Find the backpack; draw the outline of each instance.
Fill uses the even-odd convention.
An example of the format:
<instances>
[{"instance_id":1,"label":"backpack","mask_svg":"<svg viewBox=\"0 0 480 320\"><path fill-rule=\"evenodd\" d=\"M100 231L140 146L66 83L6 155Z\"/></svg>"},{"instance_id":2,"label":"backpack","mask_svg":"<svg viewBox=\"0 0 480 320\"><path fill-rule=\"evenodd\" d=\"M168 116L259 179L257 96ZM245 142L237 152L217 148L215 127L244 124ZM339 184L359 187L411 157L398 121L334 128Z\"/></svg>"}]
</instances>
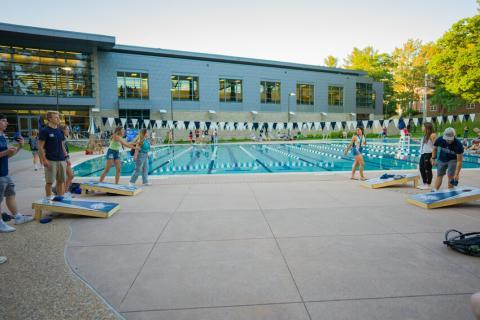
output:
<instances>
[{"instance_id":1,"label":"backpack","mask_svg":"<svg viewBox=\"0 0 480 320\"><path fill-rule=\"evenodd\" d=\"M452 249L461 253L472 256L480 257L480 232L465 233L465 234L453 229L446 231L445 236L445 241L443 243Z\"/></svg>"}]
</instances>

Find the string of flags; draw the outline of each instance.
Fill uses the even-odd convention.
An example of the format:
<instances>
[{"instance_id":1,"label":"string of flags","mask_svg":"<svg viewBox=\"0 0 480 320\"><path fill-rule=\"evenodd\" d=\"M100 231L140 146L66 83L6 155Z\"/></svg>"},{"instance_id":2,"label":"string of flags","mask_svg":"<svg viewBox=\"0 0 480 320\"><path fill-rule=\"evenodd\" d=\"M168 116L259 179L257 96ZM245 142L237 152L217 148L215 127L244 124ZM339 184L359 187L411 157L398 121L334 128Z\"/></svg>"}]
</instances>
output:
<instances>
[{"instance_id":1,"label":"string of flags","mask_svg":"<svg viewBox=\"0 0 480 320\"><path fill-rule=\"evenodd\" d=\"M431 122L440 124L445 123L475 121L475 113L467 114L429 117L421 118L404 118L388 120L372 120L350 121L333 121L311 122L218 122L184 121L157 120L130 118L124 118L102 117L102 122L103 126L113 128L120 125L124 127L136 128L159 129L164 128L168 129L201 130L215 130L236 131L253 130L278 131L287 129L308 131L309 130L335 131L344 130L353 130L359 126L365 128L387 128L392 121L396 128L401 129L412 125L416 126L420 126L425 122Z\"/></svg>"}]
</instances>

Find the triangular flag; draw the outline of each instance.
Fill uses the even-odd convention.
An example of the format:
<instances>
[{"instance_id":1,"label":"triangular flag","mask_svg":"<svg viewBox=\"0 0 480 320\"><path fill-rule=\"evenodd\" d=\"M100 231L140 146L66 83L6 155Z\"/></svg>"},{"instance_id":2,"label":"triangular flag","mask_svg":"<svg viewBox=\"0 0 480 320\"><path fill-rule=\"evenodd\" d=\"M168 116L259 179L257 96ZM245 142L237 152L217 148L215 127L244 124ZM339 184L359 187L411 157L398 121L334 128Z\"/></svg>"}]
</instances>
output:
<instances>
[{"instance_id":1,"label":"triangular flag","mask_svg":"<svg viewBox=\"0 0 480 320\"><path fill-rule=\"evenodd\" d=\"M149 129L148 128L150 123L150 120L149 119L145 119L143 120L145 128Z\"/></svg>"},{"instance_id":2,"label":"triangular flag","mask_svg":"<svg viewBox=\"0 0 480 320\"><path fill-rule=\"evenodd\" d=\"M419 120L418 118L413 118L413 122L415 126L418 126Z\"/></svg>"},{"instance_id":3,"label":"triangular flag","mask_svg":"<svg viewBox=\"0 0 480 320\"><path fill-rule=\"evenodd\" d=\"M464 115L462 114L457 117L460 119L460 122L463 122L464 119Z\"/></svg>"},{"instance_id":4,"label":"triangular flag","mask_svg":"<svg viewBox=\"0 0 480 320\"><path fill-rule=\"evenodd\" d=\"M363 120L362 123L364 129L366 129L368 125L368 120Z\"/></svg>"},{"instance_id":5,"label":"triangular flag","mask_svg":"<svg viewBox=\"0 0 480 320\"><path fill-rule=\"evenodd\" d=\"M318 129L322 127L321 126L320 122L315 122L314 125L315 130L320 130Z\"/></svg>"},{"instance_id":6,"label":"triangular flag","mask_svg":"<svg viewBox=\"0 0 480 320\"><path fill-rule=\"evenodd\" d=\"M438 124L441 124L442 122L442 117L440 116L438 116L437 119Z\"/></svg>"},{"instance_id":7,"label":"triangular flag","mask_svg":"<svg viewBox=\"0 0 480 320\"><path fill-rule=\"evenodd\" d=\"M410 120L410 118L404 118L404 123L406 127L408 127Z\"/></svg>"},{"instance_id":8,"label":"triangular flag","mask_svg":"<svg viewBox=\"0 0 480 320\"><path fill-rule=\"evenodd\" d=\"M127 123L127 119L125 118L120 118L122 126L123 127L125 127L126 121Z\"/></svg>"},{"instance_id":9,"label":"triangular flag","mask_svg":"<svg viewBox=\"0 0 480 320\"><path fill-rule=\"evenodd\" d=\"M329 131L331 127L331 123L329 122L325 122L325 128L323 128L327 131Z\"/></svg>"},{"instance_id":10,"label":"triangular flag","mask_svg":"<svg viewBox=\"0 0 480 320\"><path fill-rule=\"evenodd\" d=\"M220 130L224 130L225 122L219 122L219 128Z\"/></svg>"},{"instance_id":11,"label":"triangular flag","mask_svg":"<svg viewBox=\"0 0 480 320\"><path fill-rule=\"evenodd\" d=\"M450 115L446 118L448 118L448 122L451 124L453 120L453 115Z\"/></svg>"},{"instance_id":12,"label":"triangular flag","mask_svg":"<svg viewBox=\"0 0 480 320\"><path fill-rule=\"evenodd\" d=\"M373 125L376 129L377 128L381 125L380 124L379 120L374 120Z\"/></svg>"},{"instance_id":13,"label":"triangular flag","mask_svg":"<svg viewBox=\"0 0 480 320\"><path fill-rule=\"evenodd\" d=\"M432 122L432 118L430 117L426 117L426 122L430 122L431 123Z\"/></svg>"},{"instance_id":14,"label":"triangular flag","mask_svg":"<svg viewBox=\"0 0 480 320\"><path fill-rule=\"evenodd\" d=\"M108 119L108 123L110 127L113 127L113 125L115 121L116 120L112 117L109 117Z\"/></svg>"},{"instance_id":15,"label":"triangular flag","mask_svg":"<svg viewBox=\"0 0 480 320\"><path fill-rule=\"evenodd\" d=\"M293 128L293 124L294 123L290 122L288 123L287 124L287 129L292 130Z\"/></svg>"},{"instance_id":16,"label":"triangular flag","mask_svg":"<svg viewBox=\"0 0 480 320\"><path fill-rule=\"evenodd\" d=\"M470 113L470 118L472 122L474 122L475 116L475 115L473 112L471 115Z\"/></svg>"},{"instance_id":17,"label":"triangular flag","mask_svg":"<svg viewBox=\"0 0 480 320\"><path fill-rule=\"evenodd\" d=\"M156 126L158 128L160 128L162 124L162 121L160 120L155 120Z\"/></svg>"},{"instance_id":18,"label":"triangular flag","mask_svg":"<svg viewBox=\"0 0 480 320\"><path fill-rule=\"evenodd\" d=\"M134 128L135 128L138 121L139 120L135 118L131 118L132 123Z\"/></svg>"},{"instance_id":19,"label":"triangular flag","mask_svg":"<svg viewBox=\"0 0 480 320\"><path fill-rule=\"evenodd\" d=\"M397 127L398 129L399 119L393 119L393 120L395 127Z\"/></svg>"}]
</instances>

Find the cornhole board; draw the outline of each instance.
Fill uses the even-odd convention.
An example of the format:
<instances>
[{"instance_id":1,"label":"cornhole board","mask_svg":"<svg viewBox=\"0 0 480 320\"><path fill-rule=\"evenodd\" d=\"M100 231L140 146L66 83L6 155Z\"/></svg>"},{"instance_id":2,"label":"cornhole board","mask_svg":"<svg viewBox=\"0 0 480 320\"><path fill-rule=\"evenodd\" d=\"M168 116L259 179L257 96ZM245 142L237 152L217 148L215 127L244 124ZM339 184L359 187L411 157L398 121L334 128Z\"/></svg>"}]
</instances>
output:
<instances>
[{"instance_id":1,"label":"cornhole board","mask_svg":"<svg viewBox=\"0 0 480 320\"><path fill-rule=\"evenodd\" d=\"M444 207L477 200L480 200L480 189L471 187L458 187L454 189L444 190L440 191L414 195L407 199L409 203L425 208L430 209Z\"/></svg>"},{"instance_id":2,"label":"cornhole board","mask_svg":"<svg viewBox=\"0 0 480 320\"><path fill-rule=\"evenodd\" d=\"M136 186L123 185L96 181L87 181L89 182L84 182L79 185L82 191L82 195L85 195L89 191L108 193L123 195L133 196L141 192L143 190Z\"/></svg>"},{"instance_id":3,"label":"cornhole board","mask_svg":"<svg viewBox=\"0 0 480 320\"><path fill-rule=\"evenodd\" d=\"M362 186L368 187L373 189L386 187L396 185L401 185L406 184L410 182L413 182L413 186L417 188L419 181L420 178L418 174L401 174L396 176L402 176L402 178L396 179L394 177L385 179L381 179L380 177L372 179L367 180L362 182Z\"/></svg>"},{"instance_id":4,"label":"cornhole board","mask_svg":"<svg viewBox=\"0 0 480 320\"><path fill-rule=\"evenodd\" d=\"M108 218L120 209L120 205L116 203L97 201L79 200L68 198L70 199L63 199L60 201L55 201L45 198L32 203L32 207L35 211L34 219L39 220L42 216L42 211L46 211L69 214L70 214L104 218Z\"/></svg>"}]
</instances>

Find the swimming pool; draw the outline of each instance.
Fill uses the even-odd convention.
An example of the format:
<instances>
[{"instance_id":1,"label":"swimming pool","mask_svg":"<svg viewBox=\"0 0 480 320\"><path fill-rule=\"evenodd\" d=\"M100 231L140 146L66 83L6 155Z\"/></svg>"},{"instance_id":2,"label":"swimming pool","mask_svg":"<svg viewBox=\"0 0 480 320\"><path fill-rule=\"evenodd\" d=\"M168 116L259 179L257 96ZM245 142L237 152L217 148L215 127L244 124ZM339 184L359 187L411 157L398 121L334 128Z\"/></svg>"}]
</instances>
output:
<instances>
[{"instance_id":1,"label":"swimming pool","mask_svg":"<svg viewBox=\"0 0 480 320\"><path fill-rule=\"evenodd\" d=\"M150 176L198 174L224 174L257 173L319 172L350 171L354 159L349 153L346 157L342 154L349 142L342 140L334 141L310 143L286 143L252 144L188 145L160 146L153 149L149 159ZM401 151L395 143L385 143L379 142L370 142L363 152L365 161L365 170L401 170L416 169L419 158L419 145L412 145L407 149ZM105 165L105 155L82 162L74 166L74 172L76 177L99 177ZM132 156L126 151L121 153L122 168L121 176L130 176L134 169L134 162ZM480 168L480 157L475 155L465 155L463 168ZM113 166L107 176L114 176L115 170Z\"/></svg>"}]
</instances>

